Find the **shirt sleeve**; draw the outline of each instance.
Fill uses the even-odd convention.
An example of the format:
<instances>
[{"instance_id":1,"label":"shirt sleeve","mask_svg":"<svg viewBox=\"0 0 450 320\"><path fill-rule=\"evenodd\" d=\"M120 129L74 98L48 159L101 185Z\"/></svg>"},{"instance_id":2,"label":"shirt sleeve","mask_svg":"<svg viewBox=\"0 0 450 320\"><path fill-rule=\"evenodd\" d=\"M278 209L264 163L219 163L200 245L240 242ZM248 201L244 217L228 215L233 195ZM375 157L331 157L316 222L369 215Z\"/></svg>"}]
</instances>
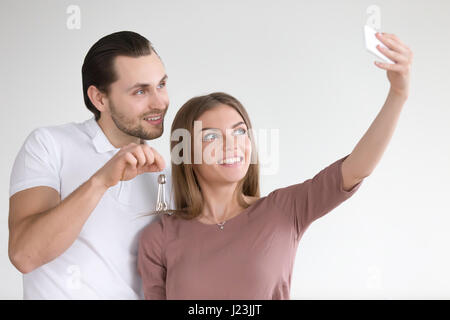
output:
<instances>
[{"instance_id":1,"label":"shirt sleeve","mask_svg":"<svg viewBox=\"0 0 450 320\"><path fill-rule=\"evenodd\" d=\"M143 231L139 239L137 265L138 272L141 277L144 295L145 299L150 300L166 300L166 265L164 257L164 251L163 246L164 234L163 225L161 219L158 219L150 223Z\"/></svg>"},{"instance_id":2,"label":"shirt sleeve","mask_svg":"<svg viewBox=\"0 0 450 320\"><path fill-rule=\"evenodd\" d=\"M10 178L10 188L9 193L10 197L17 192L30 188L38 186L46 186L51 187L60 192L60 174L59 155L56 149L55 143L50 133L44 128L38 128L31 132L25 141L16 157L12 170Z\"/></svg>"},{"instance_id":3,"label":"shirt sleeve","mask_svg":"<svg viewBox=\"0 0 450 320\"><path fill-rule=\"evenodd\" d=\"M349 155L346 156L334 162L330 165L324 168L311 179L305 180L304 182L275 190L271 192L268 196L274 208L279 209L276 211L282 211L282 214L287 217L295 229L297 238L314 221L332 210L349 198L359 189L363 181L361 181L350 190L346 191L343 187L342 163Z\"/></svg>"}]
</instances>

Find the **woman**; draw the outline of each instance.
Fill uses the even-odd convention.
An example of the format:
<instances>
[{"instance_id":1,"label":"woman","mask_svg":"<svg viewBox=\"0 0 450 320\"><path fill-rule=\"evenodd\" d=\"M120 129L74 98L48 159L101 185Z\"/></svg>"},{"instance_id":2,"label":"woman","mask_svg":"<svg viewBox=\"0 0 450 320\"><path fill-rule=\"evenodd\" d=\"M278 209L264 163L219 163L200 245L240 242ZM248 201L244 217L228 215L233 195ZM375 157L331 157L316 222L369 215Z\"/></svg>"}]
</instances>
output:
<instances>
[{"instance_id":1,"label":"woman","mask_svg":"<svg viewBox=\"0 0 450 320\"><path fill-rule=\"evenodd\" d=\"M377 36L390 49L381 51L396 64L376 64L382 69L386 70L391 86L385 105L363 137L351 153L327 166L312 178L298 184L275 190L265 197L260 197L258 167L255 145L250 133L251 123L246 111L239 101L224 93L216 93L194 98L185 103L175 117L171 131L182 129L189 131L191 145L195 145L195 140L200 134L201 148L182 149L183 154L177 154L186 160L195 158L195 152L201 150L202 162L192 164L188 161L176 162L172 153L172 176L176 210L172 215L164 215L144 229L139 239L138 269L143 281L143 290L146 299L289 299L292 270L297 247L304 232L312 222L330 211L354 194L359 188L364 178L371 173L380 159L393 133L401 110L407 98L409 90L409 71L412 60L412 51L394 35L385 34ZM172 141L172 151L178 142ZM201 121L201 128L195 121Z\"/></svg>"}]
</instances>

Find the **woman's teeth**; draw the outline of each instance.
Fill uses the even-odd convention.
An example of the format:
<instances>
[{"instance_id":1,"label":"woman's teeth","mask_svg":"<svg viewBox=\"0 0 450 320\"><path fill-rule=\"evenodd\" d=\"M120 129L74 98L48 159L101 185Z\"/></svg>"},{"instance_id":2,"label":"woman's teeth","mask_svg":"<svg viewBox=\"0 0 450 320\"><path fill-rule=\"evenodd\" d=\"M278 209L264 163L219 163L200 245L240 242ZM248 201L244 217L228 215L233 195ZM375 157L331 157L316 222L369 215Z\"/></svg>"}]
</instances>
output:
<instances>
[{"instance_id":1,"label":"woman's teeth","mask_svg":"<svg viewBox=\"0 0 450 320\"><path fill-rule=\"evenodd\" d=\"M228 158L224 160L218 161L218 164L233 164L244 161L242 157L234 157L232 158Z\"/></svg>"}]
</instances>

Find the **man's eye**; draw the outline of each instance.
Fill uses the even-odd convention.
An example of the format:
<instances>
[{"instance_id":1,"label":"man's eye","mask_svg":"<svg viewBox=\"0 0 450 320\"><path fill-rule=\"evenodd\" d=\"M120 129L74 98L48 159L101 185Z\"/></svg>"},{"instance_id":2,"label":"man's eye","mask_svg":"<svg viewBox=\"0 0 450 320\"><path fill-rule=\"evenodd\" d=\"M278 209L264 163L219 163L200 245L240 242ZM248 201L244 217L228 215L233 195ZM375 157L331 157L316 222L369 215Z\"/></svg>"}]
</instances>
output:
<instances>
[{"instance_id":1,"label":"man's eye","mask_svg":"<svg viewBox=\"0 0 450 320\"><path fill-rule=\"evenodd\" d=\"M137 91L136 94L138 95L142 95L144 92L145 91L141 89Z\"/></svg>"},{"instance_id":2,"label":"man's eye","mask_svg":"<svg viewBox=\"0 0 450 320\"><path fill-rule=\"evenodd\" d=\"M166 86L166 83L165 82L161 83L158 87L160 87L161 88Z\"/></svg>"},{"instance_id":3,"label":"man's eye","mask_svg":"<svg viewBox=\"0 0 450 320\"><path fill-rule=\"evenodd\" d=\"M246 129L242 128L240 128L236 129L233 133L235 135L242 135L246 134Z\"/></svg>"}]
</instances>

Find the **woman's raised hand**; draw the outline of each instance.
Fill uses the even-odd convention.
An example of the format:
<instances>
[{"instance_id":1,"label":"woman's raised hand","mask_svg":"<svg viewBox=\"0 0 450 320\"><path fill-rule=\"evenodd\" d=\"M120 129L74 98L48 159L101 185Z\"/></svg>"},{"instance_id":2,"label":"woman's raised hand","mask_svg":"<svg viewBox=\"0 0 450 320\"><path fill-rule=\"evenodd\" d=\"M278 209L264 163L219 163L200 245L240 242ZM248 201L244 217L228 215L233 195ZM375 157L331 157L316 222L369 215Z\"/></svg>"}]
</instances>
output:
<instances>
[{"instance_id":1,"label":"woman's raised hand","mask_svg":"<svg viewBox=\"0 0 450 320\"><path fill-rule=\"evenodd\" d=\"M391 84L391 90L401 96L407 98L409 94L410 72L413 57L413 53L410 48L401 41L395 34L383 33L377 33L376 37L388 48L384 48L379 45L377 47L379 51L396 63L395 64L385 63L376 61L375 65L382 69L387 70L387 76Z\"/></svg>"}]
</instances>

